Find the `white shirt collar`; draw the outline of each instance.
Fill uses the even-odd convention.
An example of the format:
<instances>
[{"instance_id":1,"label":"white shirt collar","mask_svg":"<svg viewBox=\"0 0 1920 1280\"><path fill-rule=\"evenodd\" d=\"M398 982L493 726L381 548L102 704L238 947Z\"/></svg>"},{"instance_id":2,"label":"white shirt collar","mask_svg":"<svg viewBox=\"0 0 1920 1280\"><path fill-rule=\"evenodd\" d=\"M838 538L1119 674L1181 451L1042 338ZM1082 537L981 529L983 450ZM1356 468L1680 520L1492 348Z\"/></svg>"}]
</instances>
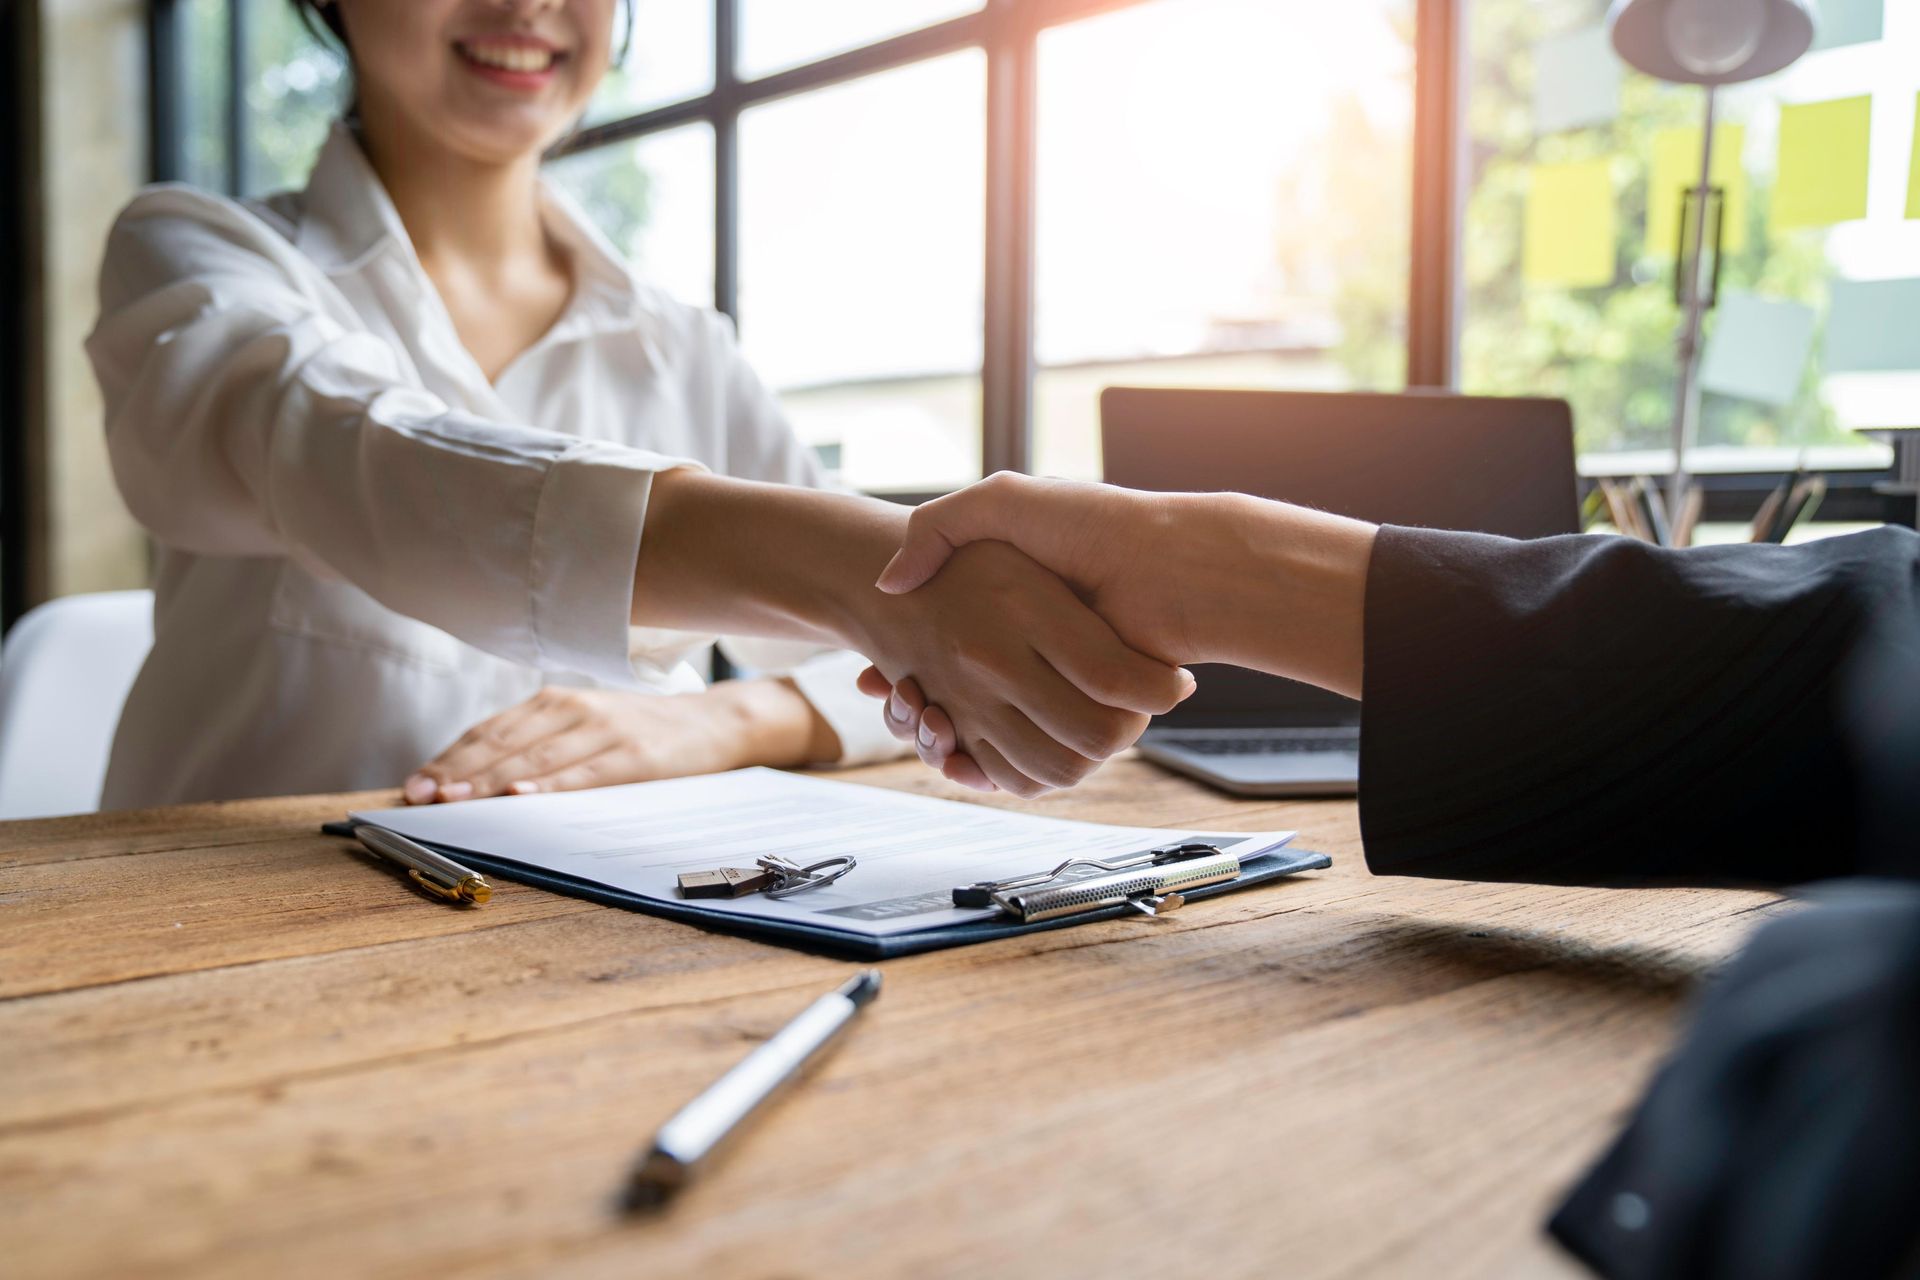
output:
<instances>
[{"instance_id":1,"label":"white shirt collar","mask_svg":"<svg viewBox=\"0 0 1920 1280\"><path fill-rule=\"evenodd\" d=\"M328 275L356 273L384 250L397 251L412 270L424 275L405 225L353 132L346 124L335 122L313 169L302 199L302 212L295 238L296 247ZM569 248L576 279L574 294L567 311L548 336L549 341L589 333L633 327L654 308L619 253L568 196L543 177L540 194L550 229Z\"/></svg>"}]
</instances>

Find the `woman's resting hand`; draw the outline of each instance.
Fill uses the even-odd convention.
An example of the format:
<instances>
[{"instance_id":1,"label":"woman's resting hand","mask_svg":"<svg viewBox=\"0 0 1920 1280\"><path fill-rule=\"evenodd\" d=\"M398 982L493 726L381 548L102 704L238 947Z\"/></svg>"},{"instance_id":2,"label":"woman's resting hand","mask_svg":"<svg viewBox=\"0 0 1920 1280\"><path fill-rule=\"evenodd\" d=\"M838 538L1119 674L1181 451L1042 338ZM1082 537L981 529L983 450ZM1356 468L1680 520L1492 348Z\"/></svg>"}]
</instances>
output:
<instances>
[{"instance_id":1,"label":"woman's resting hand","mask_svg":"<svg viewBox=\"0 0 1920 1280\"><path fill-rule=\"evenodd\" d=\"M836 736L807 700L784 679L728 681L702 693L669 695L553 686L473 727L405 782L405 800L415 804L588 788L717 772L754 765L793 766L836 759L841 751Z\"/></svg>"}]
</instances>

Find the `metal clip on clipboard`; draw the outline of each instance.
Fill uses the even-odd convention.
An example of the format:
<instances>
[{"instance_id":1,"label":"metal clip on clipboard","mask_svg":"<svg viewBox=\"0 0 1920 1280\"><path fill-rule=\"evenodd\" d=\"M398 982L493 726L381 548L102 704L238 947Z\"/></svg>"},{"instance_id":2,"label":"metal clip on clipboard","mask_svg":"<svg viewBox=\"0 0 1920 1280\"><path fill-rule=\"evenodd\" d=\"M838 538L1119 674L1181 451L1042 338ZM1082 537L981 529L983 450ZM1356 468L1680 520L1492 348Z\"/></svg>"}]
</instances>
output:
<instances>
[{"instance_id":1,"label":"metal clip on clipboard","mask_svg":"<svg viewBox=\"0 0 1920 1280\"><path fill-rule=\"evenodd\" d=\"M1237 879L1241 871L1240 857L1204 843L1186 843L1110 860L1072 859L1048 871L996 882L982 882L954 889L953 900L956 907L994 907L1026 924L1118 906L1127 907L1149 916L1164 914L1185 905L1184 891ZM1075 869L1094 869L1104 874L1061 880Z\"/></svg>"}]
</instances>

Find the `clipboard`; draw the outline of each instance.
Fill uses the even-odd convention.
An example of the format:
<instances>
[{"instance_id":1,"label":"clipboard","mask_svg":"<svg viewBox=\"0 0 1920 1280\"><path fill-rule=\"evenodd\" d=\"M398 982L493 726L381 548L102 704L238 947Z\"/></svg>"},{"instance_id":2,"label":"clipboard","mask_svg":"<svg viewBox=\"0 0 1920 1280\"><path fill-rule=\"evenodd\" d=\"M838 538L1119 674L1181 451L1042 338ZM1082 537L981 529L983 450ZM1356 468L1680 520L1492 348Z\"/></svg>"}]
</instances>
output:
<instances>
[{"instance_id":1,"label":"clipboard","mask_svg":"<svg viewBox=\"0 0 1920 1280\"><path fill-rule=\"evenodd\" d=\"M878 937L795 921L746 917L686 901L675 901L638 894L542 868L463 850L439 847L435 850L490 874L568 896L763 941L848 958L881 960L1064 928L1088 922L1140 917L1125 904L1031 923L999 918ZM1232 880L1184 891L1186 901L1193 903L1264 885L1304 872L1330 867L1328 855L1286 846L1242 860L1240 874ZM353 837L352 824L342 821L325 824L321 830L327 835Z\"/></svg>"}]
</instances>

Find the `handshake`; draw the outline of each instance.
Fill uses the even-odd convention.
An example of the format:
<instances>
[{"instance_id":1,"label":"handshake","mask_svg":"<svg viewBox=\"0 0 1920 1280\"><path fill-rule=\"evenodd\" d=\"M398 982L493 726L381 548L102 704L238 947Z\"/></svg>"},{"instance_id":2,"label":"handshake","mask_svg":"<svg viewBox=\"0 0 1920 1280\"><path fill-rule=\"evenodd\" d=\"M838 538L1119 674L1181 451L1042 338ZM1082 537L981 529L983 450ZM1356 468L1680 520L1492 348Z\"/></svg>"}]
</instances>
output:
<instances>
[{"instance_id":1,"label":"handshake","mask_svg":"<svg viewBox=\"0 0 1920 1280\"><path fill-rule=\"evenodd\" d=\"M1209 660L1259 668L1354 694L1359 688L1362 607L1373 526L1237 495L1153 494L1003 473L909 513L890 502L789 485L744 481L686 466L653 476L633 572L629 625L675 633L768 637L867 655L861 688L887 700L886 726L953 781L1025 797L1078 783L1196 688L1183 664ZM768 763L795 764L841 757L834 729L794 688L763 679L678 699L589 690L547 689L469 730L404 784L409 803L604 785Z\"/></svg>"},{"instance_id":2,"label":"handshake","mask_svg":"<svg viewBox=\"0 0 1920 1280\"><path fill-rule=\"evenodd\" d=\"M1313 683L1354 697L1360 690L1365 583L1375 527L1360 522L1237 495L1157 494L1001 473L913 512L902 545L875 584L889 597L905 597L933 584L950 588L975 612L928 668L865 648L874 663L859 679L863 692L886 701L882 717L895 737L912 742L922 760L962 786L1029 797L1080 782L1102 761L1134 744L1153 716L1170 710L1195 690L1188 662L1227 662ZM993 642L967 644L985 623Z\"/></svg>"}]
</instances>

